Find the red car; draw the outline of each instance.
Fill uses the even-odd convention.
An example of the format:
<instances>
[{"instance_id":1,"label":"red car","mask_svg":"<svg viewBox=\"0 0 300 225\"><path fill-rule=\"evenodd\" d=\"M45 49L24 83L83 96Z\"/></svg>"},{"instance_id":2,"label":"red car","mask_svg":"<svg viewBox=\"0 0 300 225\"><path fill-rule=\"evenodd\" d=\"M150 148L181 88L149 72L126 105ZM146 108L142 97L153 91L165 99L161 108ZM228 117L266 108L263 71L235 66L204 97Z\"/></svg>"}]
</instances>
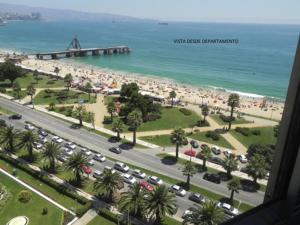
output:
<instances>
[{"instance_id":1,"label":"red car","mask_svg":"<svg viewBox=\"0 0 300 225\"><path fill-rule=\"evenodd\" d=\"M142 181L139 183L142 188L144 188L149 191L153 191L154 189L154 187L147 182L146 181Z\"/></svg>"},{"instance_id":2,"label":"red car","mask_svg":"<svg viewBox=\"0 0 300 225\"><path fill-rule=\"evenodd\" d=\"M197 152L191 149L187 150L184 152L184 154L189 156L194 157L196 156Z\"/></svg>"},{"instance_id":3,"label":"red car","mask_svg":"<svg viewBox=\"0 0 300 225\"><path fill-rule=\"evenodd\" d=\"M81 165L82 170L83 168L84 173L89 174L91 174L93 172L91 168L85 165Z\"/></svg>"}]
</instances>

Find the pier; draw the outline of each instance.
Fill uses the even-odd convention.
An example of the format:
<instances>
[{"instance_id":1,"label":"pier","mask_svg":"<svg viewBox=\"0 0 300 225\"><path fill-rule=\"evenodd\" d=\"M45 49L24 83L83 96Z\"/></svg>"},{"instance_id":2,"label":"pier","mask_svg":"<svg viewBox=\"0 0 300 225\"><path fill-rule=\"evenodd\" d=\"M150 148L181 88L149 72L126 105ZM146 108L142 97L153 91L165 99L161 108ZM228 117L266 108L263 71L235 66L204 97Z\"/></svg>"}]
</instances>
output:
<instances>
[{"instance_id":1,"label":"pier","mask_svg":"<svg viewBox=\"0 0 300 225\"><path fill-rule=\"evenodd\" d=\"M35 55L37 59L44 60L53 60L63 58L79 57L90 56L111 55L114 54L121 54L128 53L132 50L127 46L119 46L103 48L81 48L81 46L77 38L75 37L72 41L67 49L67 50L51 52L41 53L36 53Z\"/></svg>"}]
</instances>

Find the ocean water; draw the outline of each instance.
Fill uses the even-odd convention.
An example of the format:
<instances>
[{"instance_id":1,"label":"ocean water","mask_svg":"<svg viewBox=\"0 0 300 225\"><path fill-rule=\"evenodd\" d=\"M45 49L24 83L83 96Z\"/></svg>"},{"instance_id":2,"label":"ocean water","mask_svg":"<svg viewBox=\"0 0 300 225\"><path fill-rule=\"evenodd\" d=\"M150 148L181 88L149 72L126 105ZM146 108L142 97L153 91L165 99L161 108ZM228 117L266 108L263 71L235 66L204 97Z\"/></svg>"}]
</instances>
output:
<instances>
[{"instance_id":1,"label":"ocean water","mask_svg":"<svg viewBox=\"0 0 300 225\"><path fill-rule=\"evenodd\" d=\"M94 57L87 57L72 59L73 60L93 66L98 66L113 70L124 71L151 76L164 77L178 82L201 87L212 87L284 99L286 95L289 80L300 30L300 25L269 25L247 24L203 23L169 23L169 25L159 25L155 22L137 22L125 23L116 21L115 23L105 22L12 22L5 26L0 27L0 48L13 50L20 52L31 53L66 49L74 36L77 35L82 47L105 47L119 45L127 45L133 50L130 54ZM174 43L175 39L237 39L239 43L235 44Z\"/></svg>"}]
</instances>

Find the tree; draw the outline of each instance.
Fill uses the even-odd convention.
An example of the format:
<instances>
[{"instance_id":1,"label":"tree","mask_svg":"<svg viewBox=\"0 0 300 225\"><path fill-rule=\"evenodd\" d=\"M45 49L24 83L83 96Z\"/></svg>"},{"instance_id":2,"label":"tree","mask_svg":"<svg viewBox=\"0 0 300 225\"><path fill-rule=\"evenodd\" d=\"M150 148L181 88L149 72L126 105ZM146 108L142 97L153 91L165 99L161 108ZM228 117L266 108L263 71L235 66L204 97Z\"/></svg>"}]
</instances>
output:
<instances>
[{"instance_id":1,"label":"tree","mask_svg":"<svg viewBox=\"0 0 300 225\"><path fill-rule=\"evenodd\" d=\"M224 159L223 167L227 172L227 177L230 178L231 178L231 172L237 170L238 166L238 161L236 157L234 156L236 155L231 154L230 155L226 155Z\"/></svg>"},{"instance_id":2,"label":"tree","mask_svg":"<svg viewBox=\"0 0 300 225\"><path fill-rule=\"evenodd\" d=\"M79 152L76 152L66 161L65 166L66 170L70 170L74 172L76 184L79 188L81 186L82 182L82 175L84 172L84 171L83 167L87 165L88 160L89 159Z\"/></svg>"},{"instance_id":3,"label":"tree","mask_svg":"<svg viewBox=\"0 0 300 225\"><path fill-rule=\"evenodd\" d=\"M200 158L202 159L203 163L203 169L206 169L206 163L208 159L212 156L212 152L210 147L206 146L205 146L200 150L202 151L198 154L200 154Z\"/></svg>"},{"instance_id":4,"label":"tree","mask_svg":"<svg viewBox=\"0 0 300 225\"><path fill-rule=\"evenodd\" d=\"M236 193L234 192L239 193L240 185L240 180L237 178L233 178L232 180L228 182L227 187L230 192L231 190L230 198L230 202L233 203L234 197L234 193Z\"/></svg>"},{"instance_id":5,"label":"tree","mask_svg":"<svg viewBox=\"0 0 300 225\"><path fill-rule=\"evenodd\" d=\"M173 108L174 102L174 97L175 99L177 95L175 91L171 91L169 94L169 96L171 99L171 105Z\"/></svg>"},{"instance_id":6,"label":"tree","mask_svg":"<svg viewBox=\"0 0 300 225\"><path fill-rule=\"evenodd\" d=\"M182 171L184 176L187 176L187 180L186 182L187 188L189 191L190 187L190 178L197 173L197 170L195 166L192 162L188 161L185 164L185 165Z\"/></svg>"},{"instance_id":7,"label":"tree","mask_svg":"<svg viewBox=\"0 0 300 225\"><path fill-rule=\"evenodd\" d=\"M58 80L59 76L60 75L58 75L60 71L61 70L57 67L55 67L54 72L55 74L56 72L56 77Z\"/></svg>"},{"instance_id":8,"label":"tree","mask_svg":"<svg viewBox=\"0 0 300 225\"><path fill-rule=\"evenodd\" d=\"M48 142L50 143L46 143L45 148L45 149L42 153L42 157L48 160L50 165L50 170L55 173L56 171L56 161L60 153L60 145L56 143L52 142Z\"/></svg>"},{"instance_id":9,"label":"tree","mask_svg":"<svg viewBox=\"0 0 300 225\"><path fill-rule=\"evenodd\" d=\"M228 131L229 130L231 129L232 119L233 121L233 116L234 108L238 107L239 105L240 99L238 94L233 93L229 95L228 102L227 101L228 107L229 105L231 107L230 116Z\"/></svg>"},{"instance_id":10,"label":"tree","mask_svg":"<svg viewBox=\"0 0 300 225\"><path fill-rule=\"evenodd\" d=\"M212 201L208 200L199 206L197 205L188 209L192 212L189 214L185 215L183 219L184 219L183 224L185 225L189 224L198 225L216 225L220 224L224 221L225 217L224 211L216 205L218 204Z\"/></svg>"},{"instance_id":11,"label":"tree","mask_svg":"<svg viewBox=\"0 0 300 225\"><path fill-rule=\"evenodd\" d=\"M253 181L256 185L257 183L257 179L262 179L266 176L267 172L266 167L267 169L267 164L264 157L263 156L259 154L255 154L249 161L248 166L247 164L247 168L249 171L249 177L250 175L253 179Z\"/></svg>"},{"instance_id":12,"label":"tree","mask_svg":"<svg viewBox=\"0 0 300 225\"><path fill-rule=\"evenodd\" d=\"M64 81L66 84L67 89L69 92L69 90L72 85L73 79L72 75L70 73L66 75L65 74Z\"/></svg>"},{"instance_id":13,"label":"tree","mask_svg":"<svg viewBox=\"0 0 300 225\"><path fill-rule=\"evenodd\" d=\"M13 90L16 94L17 99L20 100L21 87L19 83L18 82L14 82L13 85Z\"/></svg>"},{"instance_id":14,"label":"tree","mask_svg":"<svg viewBox=\"0 0 300 225\"><path fill-rule=\"evenodd\" d=\"M253 144L251 144L248 149L247 151L247 155L250 160L255 154L258 154L264 157L267 164L268 164L267 168L270 168L272 163L273 155L275 150L275 146L273 145L254 144Z\"/></svg>"},{"instance_id":15,"label":"tree","mask_svg":"<svg viewBox=\"0 0 300 225\"><path fill-rule=\"evenodd\" d=\"M34 109L33 96L35 95L36 91L35 86L32 84L30 84L27 88L27 94L30 95L31 99L31 103L33 106Z\"/></svg>"},{"instance_id":16,"label":"tree","mask_svg":"<svg viewBox=\"0 0 300 225\"><path fill-rule=\"evenodd\" d=\"M124 124L122 120L123 119L118 118L118 119L114 121L112 130L117 133L117 139L120 140L120 133L123 133L125 125Z\"/></svg>"},{"instance_id":17,"label":"tree","mask_svg":"<svg viewBox=\"0 0 300 225\"><path fill-rule=\"evenodd\" d=\"M112 101L108 103L107 106L107 111L110 115L111 117L111 121L113 121L113 114L116 110L115 102L113 101Z\"/></svg>"},{"instance_id":18,"label":"tree","mask_svg":"<svg viewBox=\"0 0 300 225\"><path fill-rule=\"evenodd\" d=\"M79 121L79 125L82 126L83 124L83 120L85 117L87 112L86 111L85 107L81 105L80 105L76 107L73 113L74 113L75 119L76 117Z\"/></svg>"},{"instance_id":19,"label":"tree","mask_svg":"<svg viewBox=\"0 0 300 225\"><path fill-rule=\"evenodd\" d=\"M85 89L87 93L88 91L89 102L91 102L91 95L93 86L92 86L90 82L87 82L85 86Z\"/></svg>"},{"instance_id":20,"label":"tree","mask_svg":"<svg viewBox=\"0 0 300 225\"><path fill-rule=\"evenodd\" d=\"M136 83L132 83L126 84L124 83L121 87L120 95L121 97L125 97L130 98L133 94L137 94L139 90L139 88L137 84Z\"/></svg>"},{"instance_id":21,"label":"tree","mask_svg":"<svg viewBox=\"0 0 300 225\"><path fill-rule=\"evenodd\" d=\"M88 122L90 122L95 130L95 113L93 112L89 112L87 114L87 118Z\"/></svg>"},{"instance_id":22,"label":"tree","mask_svg":"<svg viewBox=\"0 0 300 225\"><path fill-rule=\"evenodd\" d=\"M207 117L209 113L209 109L207 105L203 105L201 110L203 117L203 121L205 122L206 121L206 117Z\"/></svg>"},{"instance_id":23,"label":"tree","mask_svg":"<svg viewBox=\"0 0 300 225\"><path fill-rule=\"evenodd\" d=\"M179 154L179 147L180 147L187 141L185 131L183 129L179 128L177 129L175 129L171 134L171 142L176 145L176 160L178 160Z\"/></svg>"},{"instance_id":24,"label":"tree","mask_svg":"<svg viewBox=\"0 0 300 225\"><path fill-rule=\"evenodd\" d=\"M127 119L127 123L129 126L129 127L133 132L133 145L137 144L136 143L136 132L138 128L142 123L142 116L140 111L134 110L136 111L131 112L128 116Z\"/></svg>"},{"instance_id":25,"label":"tree","mask_svg":"<svg viewBox=\"0 0 300 225\"><path fill-rule=\"evenodd\" d=\"M136 183L132 185L132 186L127 192L123 192L120 199L119 204L120 210L124 212L128 212L132 215L139 218L143 218L145 214L145 200L144 196L147 194L145 190L137 183Z\"/></svg>"},{"instance_id":26,"label":"tree","mask_svg":"<svg viewBox=\"0 0 300 225\"><path fill-rule=\"evenodd\" d=\"M34 70L33 75L34 79L36 80L36 84L38 84L39 79L38 75L39 77L39 74L37 70Z\"/></svg>"},{"instance_id":27,"label":"tree","mask_svg":"<svg viewBox=\"0 0 300 225\"><path fill-rule=\"evenodd\" d=\"M9 60L1 64L0 65L0 76L2 80L8 79L11 82L11 86L13 86L13 82L18 78L22 76L22 69L14 64L14 63Z\"/></svg>"},{"instance_id":28,"label":"tree","mask_svg":"<svg viewBox=\"0 0 300 225\"><path fill-rule=\"evenodd\" d=\"M162 223L163 218L167 215L174 215L177 211L176 199L174 194L169 192L168 188L164 185L160 185L155 188L154 191L148 193L146 197L146 205L145 207L148 214L153 218L155 218L155 220L154 224L158 225Z\"/></svg>"},{"instance_id":29,"label":"tree","mask_svg":"<svg viewBox=\"0 0 300 225\"><path fill-rule=\"evenodd\" d=\"M49 110L53 111L55 107L55 103L53 102L52 101L49 105Z\"/></svg>"},{"instance_id":30,"label":"tree","mask_svg":"<svg viewBox=\"0 0 300 225\"><path fill-rule=\"evenodd\" d=\"M33 153L34 143L38 141L38 138L36 134L29 130L28 131L22 132L20 136L20 145L21 149L22 147L26 149L28 153L29 161L32 162L33 160Z\"/></svg>"},{"instance_id":31,"label":"tree","mask_svg":"<svg viewBox=\"0 0 300 225\"><path fill-rule=\"evenodd\" d=\"M114 200L114 195L117 190L123 183L123 179L120 174L116 172L112 172L112 170L104 170L100 177L96 179L95 183L94 184L94 190L95 190L109 202L113 202Z\"/></svg>"},{"instance_id":32,"label":"tree","mask_svg":"<svg viewBox=\"0 0 300 225\"><path fill-rule=\"evenodd\" d=\"M4 128L0 129L0 144L3 148L5 151L13 153L16 149L16 145L18 138L19 140L20 133L17 129L16 131L13 126L11 126Z\"/></svg>"}]
</instances>

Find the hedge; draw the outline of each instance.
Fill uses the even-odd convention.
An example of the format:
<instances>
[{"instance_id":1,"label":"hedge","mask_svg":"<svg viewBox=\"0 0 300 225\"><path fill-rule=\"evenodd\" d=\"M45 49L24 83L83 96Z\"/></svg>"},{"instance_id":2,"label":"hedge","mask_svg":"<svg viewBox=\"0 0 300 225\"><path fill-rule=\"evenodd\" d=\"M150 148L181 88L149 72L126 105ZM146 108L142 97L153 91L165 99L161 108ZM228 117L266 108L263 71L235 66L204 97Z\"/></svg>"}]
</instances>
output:
<instances>
[{"instance_id":1,"label":"hedge","mask_svg":"<svg viewBox=\"0 0 300 225\"><path fill-rule=\"evenodd\" d=\"M185 108L180 108L179 111L185 115L188 116L189 116L193 113L191 111Z\"/></svg>"},{"instance_id":2,"label":"hedge","mask_svg":"<svg viewBox=\"0 0 300 225\"><path fill-rule=\"evenodd\" d=\"M230 116L226 116L222 114L220 115L219 116L219 117L222 121L227 123L231 121L229 120L234 121L235 121L235 117L232 117L232 120Z\"/></svg>"}]
</instances>

